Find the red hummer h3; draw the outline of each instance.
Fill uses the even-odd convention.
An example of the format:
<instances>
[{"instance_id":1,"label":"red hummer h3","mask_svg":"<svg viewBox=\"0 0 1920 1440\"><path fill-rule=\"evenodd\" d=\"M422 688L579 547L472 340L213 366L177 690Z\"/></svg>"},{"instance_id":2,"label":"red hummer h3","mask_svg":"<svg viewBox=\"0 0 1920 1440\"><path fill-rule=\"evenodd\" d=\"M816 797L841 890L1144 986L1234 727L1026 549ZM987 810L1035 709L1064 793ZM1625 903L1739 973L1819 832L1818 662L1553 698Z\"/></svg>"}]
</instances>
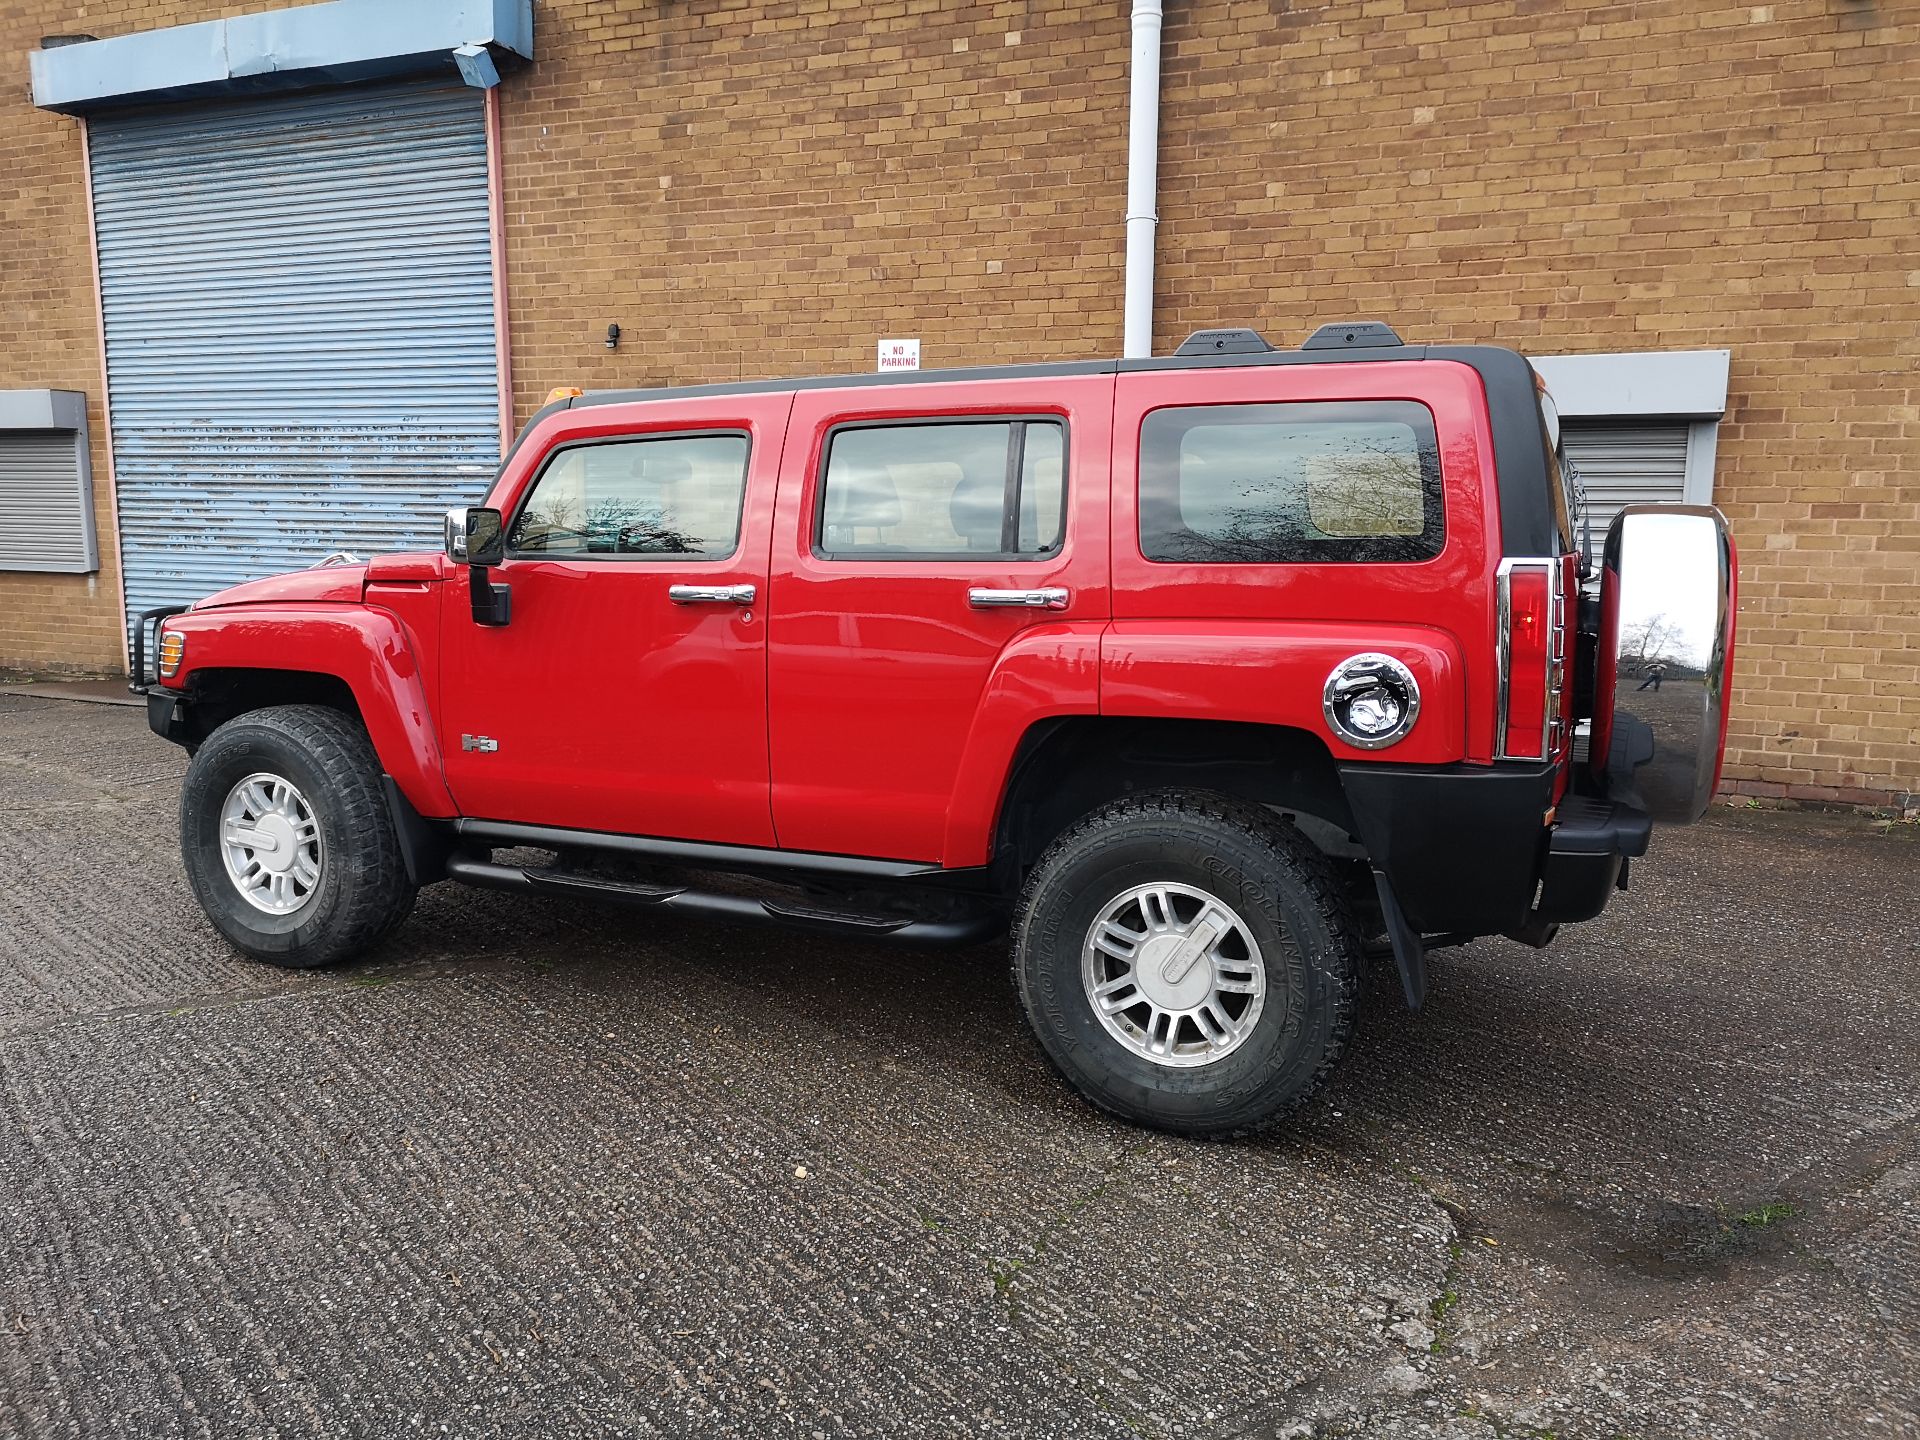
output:
<instances>
[{"instance_id":1,"label":"red hummer h3","mask_svg":"<svg viewBox=\"0 0 1920 1440\"><path fill-rule=\"evenodd\" d=\"M1552 404L1525 358L1502 348L1405 345L1383 325L1355 322L1279 352L1248 330L1201 332L1169 357L568 395L537 413L509 452L483 506L449 514L445 552L388 555L244 584L158 618L149 721L192 754L180 808L185 869L207 916L243 952L283 966L320 966L359 954L403 921L419 886L446 880L877 939L976 944L1011 926L1013 981L1044 1052L1089 1101L1136 1122L1190 1134L1236 1134L1270 1121L1318 1087L1350 1042L1362 963L1390 956L1417 1006L1432 946L1496 934L1543 946L1561 924L1595 917L1647 847L1651 822L1696 820L1713 794L1724 739L1734 611L1732 549L1718 512L1702 507L1630 507L1612 524L1593 586Z\"/></svg>"}]
</instances>

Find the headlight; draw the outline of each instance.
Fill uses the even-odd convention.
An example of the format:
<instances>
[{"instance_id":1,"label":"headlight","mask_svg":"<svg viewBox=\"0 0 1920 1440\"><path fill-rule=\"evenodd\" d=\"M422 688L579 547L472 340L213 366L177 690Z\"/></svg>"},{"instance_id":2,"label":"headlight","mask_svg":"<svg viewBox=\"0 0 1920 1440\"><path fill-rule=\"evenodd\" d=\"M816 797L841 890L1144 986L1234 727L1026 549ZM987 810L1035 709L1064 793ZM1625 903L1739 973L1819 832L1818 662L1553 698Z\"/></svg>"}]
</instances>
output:
<instances>
[{"instance_id":1,"label":"headlight","mask_svg":"<svg viewBox=\"0 0 1920 1440\"><path fill-rule=\"evenodd\" d=\"M184 660L185 640L183 634L164 629L160 631L157 653L157 672L160 679L171 679L177 675Z\"/></svg>"},{"instance_id":2,"label":"headlight","mask_svg":"<svg viewBox=\"0 0 1920 1440\"><path fill-rule=\"evenodd\" d=\"M1398 660L1385 654L1361 653L1342 661L1329 675L1323 691L1323 711L1330 727L1339 738L1358 748L1372 750L1386 748L1404 738L1416 721L1420 704L1419 688L1410 670Z\"/></svg>"}]
</instances>

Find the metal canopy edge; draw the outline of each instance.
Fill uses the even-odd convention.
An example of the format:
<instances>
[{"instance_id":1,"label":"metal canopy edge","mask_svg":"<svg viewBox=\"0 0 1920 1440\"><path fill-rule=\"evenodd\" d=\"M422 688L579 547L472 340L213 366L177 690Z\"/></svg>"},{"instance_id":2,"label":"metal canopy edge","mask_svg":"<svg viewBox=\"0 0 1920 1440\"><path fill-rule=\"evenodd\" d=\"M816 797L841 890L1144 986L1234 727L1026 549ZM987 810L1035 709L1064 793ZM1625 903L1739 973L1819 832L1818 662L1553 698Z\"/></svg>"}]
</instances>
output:
<instances>
[{"instance_id":1,"label":"metal canopy edge","mask_svg":"<svg viewBox=\"0 0 1920 1440\"><path fill-rule=\"evenodd\" d=\"M47 431L52 430L83 431L86 427L86 397L82 392L48 389L0 390L0 431L15 430Z\"/></svg>"},{"instance_id":2,"label":"metal canopy edge","mask_svg":"<svg viewBox=\"0 0 1920 1440\"><path fill-rule=\"evenodd\" d=\"M34 105L74 115L103 107L259 93L457 68L455 51L463 47L488 47L530 60L533 56L532 0L413 0L397 5L387 0L332 0L322 3L65 45L30 53Z\"/></svg>"}]
</instances>

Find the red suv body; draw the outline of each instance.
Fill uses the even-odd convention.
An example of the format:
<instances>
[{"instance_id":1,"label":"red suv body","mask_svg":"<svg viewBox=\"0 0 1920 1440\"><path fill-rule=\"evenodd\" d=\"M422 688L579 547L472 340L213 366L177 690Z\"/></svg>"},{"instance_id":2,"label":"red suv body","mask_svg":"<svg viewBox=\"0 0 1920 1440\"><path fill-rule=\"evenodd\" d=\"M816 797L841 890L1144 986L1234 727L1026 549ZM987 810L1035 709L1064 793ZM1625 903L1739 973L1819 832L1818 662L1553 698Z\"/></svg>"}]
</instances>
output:
<instances>
[{"instance_id":1,"label":"red suv body","mask_svg":"<svg viewBox=\"0 0 1920 1440\"><path fill-rule=\"evenodd\" d=\"M1148 1124L1208 1134L1259 1125L1313 1089L1352 1030L1354 968L1370 949L1392 954L1417 1005L1431 944L1493 933L1544 944L1558 924L1598 914L1657 819L1694 819L1711 795L1723 738L1732 632L1732 551L1715 512L1629 510L1613 528L1598 593L1583 593L1577 494L1559 456L1552 408L1523 358L1493 347L1405 347L1381 327L1348 326L1282 353L1244 332L1208 332L1169 358L567 396L533 417L479 508L449 516L448 547L241 584L160 622L151 724L196 752L182 808L188 872L211 918L244 950L286 963L326 963L363 948L403 915L416 885L448 878L879 937L975 941L1013 921L1020 993L1050 1058L1098 1104ZM546 849L550 864L497 863L495 850ZM345 860L386 877L354 895ZM1580 722L1592 718L1594 759L1576 764Z\"/></svg>"}]
</instances>

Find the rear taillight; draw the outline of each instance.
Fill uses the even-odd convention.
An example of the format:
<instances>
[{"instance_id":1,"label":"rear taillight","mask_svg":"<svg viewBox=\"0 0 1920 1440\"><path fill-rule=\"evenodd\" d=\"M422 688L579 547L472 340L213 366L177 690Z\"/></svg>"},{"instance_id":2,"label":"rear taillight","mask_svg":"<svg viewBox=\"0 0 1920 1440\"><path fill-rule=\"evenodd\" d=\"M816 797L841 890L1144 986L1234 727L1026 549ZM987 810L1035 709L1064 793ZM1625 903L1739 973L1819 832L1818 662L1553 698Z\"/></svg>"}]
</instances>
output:
<instances>
[{"instance_id":1,"label":"rear taillight","mask_svg":"<svg viewBox=\"0 0 1920 1440\"><path fill-rule=\"evenodd\" d=\"M1497 758L1544 759L1553 756L1562 745L1567 643L1566 615L1559 582L1562 565L1555 560L1504 560L1499 571L1499 710L1495 746Z\"/></svg>"}]
</instances>

